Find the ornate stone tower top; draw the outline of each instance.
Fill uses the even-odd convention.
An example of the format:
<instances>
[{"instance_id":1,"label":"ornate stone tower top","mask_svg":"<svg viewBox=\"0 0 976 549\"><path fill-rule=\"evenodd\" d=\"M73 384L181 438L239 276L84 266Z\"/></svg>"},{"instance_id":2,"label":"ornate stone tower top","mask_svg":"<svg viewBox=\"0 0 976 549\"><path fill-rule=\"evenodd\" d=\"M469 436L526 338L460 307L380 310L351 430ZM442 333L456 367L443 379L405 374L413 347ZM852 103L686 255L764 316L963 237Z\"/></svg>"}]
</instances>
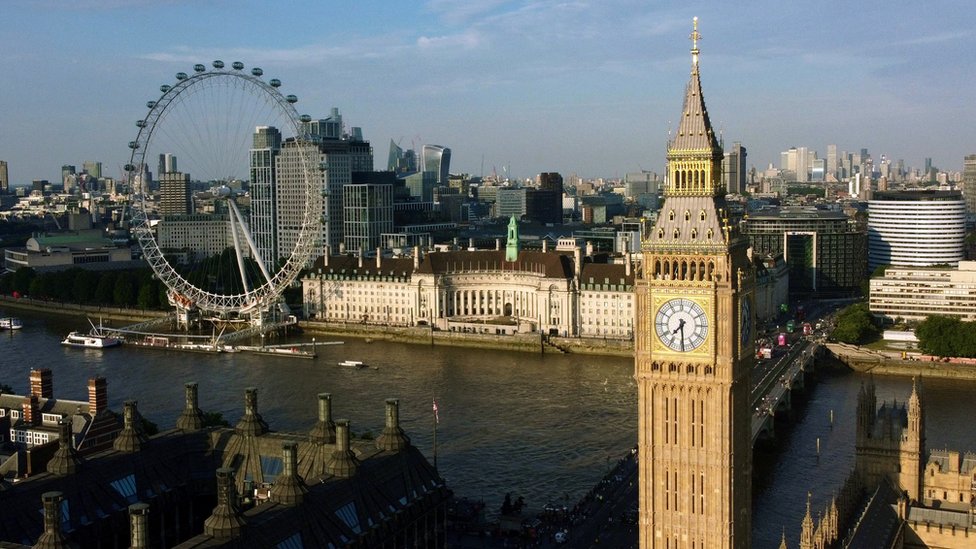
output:
<instances>
[{"instance_id":1,"label":"ornate stone tower top","mask_svg":"<svg viewBox=\"0 0 976 549\"><path fill-rule=\"evenodd\" d=\"M666 196L712 196L725 193L721 186L721 162L724 156L709 119L703 96L699 73L699 53L698 42L701 38L695 17L693 31L690 37L693 41L691 76L686 88L681 116L676 134L668 144L668 182L665 189Z\"/></svg>"}]
</instances>

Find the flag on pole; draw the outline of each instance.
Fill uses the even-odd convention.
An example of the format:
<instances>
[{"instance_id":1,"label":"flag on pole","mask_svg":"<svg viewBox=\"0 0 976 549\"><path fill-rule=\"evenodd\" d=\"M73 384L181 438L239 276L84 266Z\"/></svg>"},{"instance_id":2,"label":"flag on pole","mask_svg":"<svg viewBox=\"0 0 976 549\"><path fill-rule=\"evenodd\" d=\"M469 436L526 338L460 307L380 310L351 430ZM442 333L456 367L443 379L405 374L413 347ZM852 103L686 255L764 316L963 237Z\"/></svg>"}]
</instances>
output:
<instances>
[{"instance_id":1,"label":"flag on pole","mask_svg":"<svg viewBox=\"0 0 976 549\"><path fill-rule=\"evenodd\" d=\"M435 419L435 423L439 423L438 406L438 405L435 398L433 402L432 408Z\"/></svg>"}]
</instances>

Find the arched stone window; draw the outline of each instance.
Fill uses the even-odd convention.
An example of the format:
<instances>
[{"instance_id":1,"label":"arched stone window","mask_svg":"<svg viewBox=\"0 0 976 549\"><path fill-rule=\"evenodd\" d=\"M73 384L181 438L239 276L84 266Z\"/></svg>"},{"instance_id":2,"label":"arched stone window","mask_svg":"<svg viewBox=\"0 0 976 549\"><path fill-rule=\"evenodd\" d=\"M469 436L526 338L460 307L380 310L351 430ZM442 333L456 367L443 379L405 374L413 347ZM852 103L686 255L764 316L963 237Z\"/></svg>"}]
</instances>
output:
<instances>
[{"instance_id":1,"label":"arched stone window","mask_svg":"<svg viewBox=\"0 0 976 549\"><path fill-rule=\"evenodd\" d=\"M706 213L704 209L700 210L699 219L701 222L704 222L706 218Z\"/></svg>"},{"instance_id":2,"label":"arched stone window","mask_svg":"<svg viewBox=\"0 0 976 549\"><path fill-rule=\"evenodd\" d=\"M697 238L697 229L694 228L691 230L690 237L693 241L694 240Z\"/></svg>"},{"instance_id":3,"label":"arched stone window","mask_svg":"<svg viewBox=\"0 0 976 549\"><path fill-rule=\"evenodd\" d=\"M686 221L690 221L690 215L691 217L690 211L686 210L685 209L684 216L684 220Z\"/></svg>"},{"instance_id":4,"label":"arched stone window","mask_svg":"<svg viewBox=\"0 0 976 549\"><path fill-rule=\"evenodd\" d=\"M675 217L675 212L672 210L670 210L669 213L669 221L674 221Z\"/></svg>"},{"instance_id":5,"label":"arched stone window","mask_svg":"<svg viewBox=\"0 0 976 549\"><path fill-rule=\"evenodd\" d=\"M673 239L678 239L680 235L680 233L679 229L675 228L673 232Z\"/></svg>"}]
</instances>

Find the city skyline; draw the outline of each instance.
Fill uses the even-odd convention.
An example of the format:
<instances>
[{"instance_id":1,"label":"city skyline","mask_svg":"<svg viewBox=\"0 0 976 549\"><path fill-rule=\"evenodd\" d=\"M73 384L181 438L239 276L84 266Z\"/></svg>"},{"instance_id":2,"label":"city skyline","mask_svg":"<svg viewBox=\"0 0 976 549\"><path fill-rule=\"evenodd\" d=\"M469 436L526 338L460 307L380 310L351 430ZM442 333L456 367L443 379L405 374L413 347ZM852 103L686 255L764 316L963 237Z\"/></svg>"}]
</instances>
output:
<instances>
[{"instance_id":1,"label":"city skyline","mask_svg":"<svg viewBox=\"0 0 976 549\"><path fill-rule=\"evenodd\" d=\"M866 147L875 158L904 159L907 165L920 167L927 156L942 170L959 171L976 144L967 74L975 61L966 56L976 41L962 1L923 7L880 4L859 13L844 12L840 4L794 8L768 2L734 5L717 3L661 8L638 2L458 2L360 3L349 13L332 13L327 5L301 1L287 10L258 9L257 3L114 0L86 0L66 6L48 0L7 4L8 50L0 65L18 84L0 89L4 131L0 137L0 157L9 163L11 185L22 185L36 178L57 182L60 166L91 160L104 162L106 176L118 177L146 101L158 97L158 85L172 82L175 73L217 59L261 67L299 97L298 112L324 118L333 106L341 109L349 126L359 126L381 157L390 139L415 150L430 142L452 149L452 171L526 178L548 170L588 177L617 177L643 169L662 173L667 127L677 128L671 95L687 75L687 45L673 39L694 15L700 15L709 102L714 124L729 145L738 140L749 150L749 166L762 170L790 146L807 146L825 157L828 143L850 152ZM294 21L322 21L321 26L298 24Z\"/></svg>"}]
</instances>

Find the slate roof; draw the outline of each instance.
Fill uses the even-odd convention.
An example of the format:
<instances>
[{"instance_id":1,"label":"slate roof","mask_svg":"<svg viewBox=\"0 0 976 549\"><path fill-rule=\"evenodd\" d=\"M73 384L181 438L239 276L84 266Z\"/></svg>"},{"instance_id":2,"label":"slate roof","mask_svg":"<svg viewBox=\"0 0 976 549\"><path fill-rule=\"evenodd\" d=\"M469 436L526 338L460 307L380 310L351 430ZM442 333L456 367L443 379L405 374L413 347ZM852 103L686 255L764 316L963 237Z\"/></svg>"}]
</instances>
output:
<instances>
[{"instance_id":1,"label":"slate roof","mask_svg":"<svg viewBox=\"0 0 976 549\"><path fill-rule=\"evenodd\" d=\"M211 492L216 465L208 452L206 432L190 433L171 431L152 438L141 452L127 453L109 450L88 457L80 463L77 473L61 477L46 472L11 485L0 494L0 504L5 510L0 516L0 540L31 545L43 531L42 494L49 491L61 491L66 501L62 505L63 529L71 540L83 546L105 545L105 536L116 530L114 539L128 545L128 505L140 500L150 504L154 513L163 513L162 506L201 493Z\"/></svg>"},{"instance_id":2,"label":"slate roof","mask_svg":"<svg viewBox=\"0 0 976 549\"><path fill-rule=\"evenodd\" d=\"M705 150L712 151L720 148L710 122L702 92L697 61L693 61L690 80L686 87L682 111L681 119L678 125L677 133L669 145L669 150ZM696 49L693 53L697 53Z\"/></svg>"},{"instance_id":3,"label":"slate roof","mask_svg":"<svg viewBox=\"0 0 976 549\"><path fill-rule=\"evenodd\" d=\"M626 275L626 266L622 264L596 263L585 262L584 261L580 278L580 284L607 284L633 286L635 279L635 269L631 269L630 275Z\"/></svg>"},{"instance_id":4,"label":"slate roof","mask_svg":"<svg viewBox=\"0 0 976 549\"><path fill-rule=\"evenodd\" d=\"M427 253L421 258L418 269L414 269L413 258L382 258L380 269L376 268L376 259L363 258L361 268L358 257L348 256L331 256L326 267L323 257L316 260L310 272L326 274L345 274L349 276L410 276L415 273L440 275L444 274L483 270L498 271L531 272L538 273L548 278L558 278L569 279L573 277L573 256L561 253L521 250L516 262L506 262L504 250L478 250L474 251L461 250L455 251Z\"/></svg>"}]
</instances>

